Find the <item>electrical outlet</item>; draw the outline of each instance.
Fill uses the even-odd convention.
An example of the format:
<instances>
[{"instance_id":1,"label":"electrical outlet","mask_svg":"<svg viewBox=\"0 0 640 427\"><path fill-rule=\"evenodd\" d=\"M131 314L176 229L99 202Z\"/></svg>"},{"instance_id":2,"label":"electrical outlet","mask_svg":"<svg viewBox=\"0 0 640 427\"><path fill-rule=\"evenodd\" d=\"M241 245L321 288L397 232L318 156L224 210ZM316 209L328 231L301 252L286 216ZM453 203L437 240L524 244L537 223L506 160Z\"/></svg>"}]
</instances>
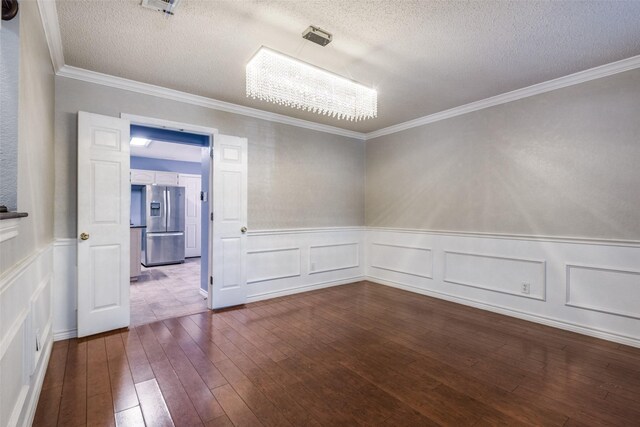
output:
<instances>
[{"instance_id":1,"label":"electrical outlet","mask_svg":"<svg viewBox=\"0 0 640 427\"><path fill-rule=\"evenodd\" d=\"M310 271L313 272L316 270L316 266L315 262L312 262L310 266Z\"/></svg>"},{"instance_id":2,"label":"electrical outlet","mask_svg":"<svg viewBox=\"0 0 640 427\"><path fill-rule=\"evenodd\" d=\"M528 283L522 283L521 289L521 293L526 294L530 294L530 284Z\"/></svg>"}]
</instances>

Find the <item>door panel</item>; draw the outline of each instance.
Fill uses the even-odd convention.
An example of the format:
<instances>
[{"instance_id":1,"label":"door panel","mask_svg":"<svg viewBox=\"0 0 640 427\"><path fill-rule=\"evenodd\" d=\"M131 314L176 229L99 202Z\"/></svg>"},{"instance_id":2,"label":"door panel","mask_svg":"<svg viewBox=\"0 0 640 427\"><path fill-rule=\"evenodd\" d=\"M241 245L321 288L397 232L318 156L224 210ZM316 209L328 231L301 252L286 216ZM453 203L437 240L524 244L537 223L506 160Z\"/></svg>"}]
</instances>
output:
<instances>
[{"instance_id":1,"label":"door panel","mask_svg":"<svg viewBox=\"0 0 640 427\"><path fill-rule=\"evenodd\" d=\"M129 120L78 112L78 177L77 197L78 203L77 229L79 235L77 257L78 291L78 337L95 334L129 325L129 243L130 235L129 224L130 202L129 152Z\"/></svg>"},{"instance_id":2,"label":"door panel","mask_svg":"<svg viewBox=\"0 0 640 427\"><path fill-rule=\"evenodd\" d=\"M200 198L201 186L201 175L192 175L180 174L179 179L179 185L185 187L185 257L197 257L201 255L201 202Z\"/></svg>"},{"instance_id":3,"label":"door panel","mask_svg":"<svg viewBox=\"0 0 640 427\"><path fill-rule=\"evenodd\" d=\"M213 283L210 287L209 298L212 308L219 308L242 304L246 302L246 251L247 201L247 139L223 135L216 135L214 142L214 157L211 187L213 191L213 232L211 264Z\"/></svg>"}]
</instances>

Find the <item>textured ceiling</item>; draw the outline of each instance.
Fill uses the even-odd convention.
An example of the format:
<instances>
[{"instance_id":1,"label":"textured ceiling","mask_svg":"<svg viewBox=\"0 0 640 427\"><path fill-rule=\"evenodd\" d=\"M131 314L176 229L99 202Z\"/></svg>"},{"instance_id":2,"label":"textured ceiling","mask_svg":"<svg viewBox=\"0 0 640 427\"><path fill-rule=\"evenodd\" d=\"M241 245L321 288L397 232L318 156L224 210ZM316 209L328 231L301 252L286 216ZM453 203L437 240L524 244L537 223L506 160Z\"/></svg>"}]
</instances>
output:
<instances>
[{"instance_id":1,"label":"textured ceiling","mask_svg":"<svg viewBox=\"0 0 640 427\"><path fill-rule=\"evenodd\" d=\"M222 1L181 0L174 16L169 18L139 6L140 0L58 0L57 4L66 64L156 85L362 132L367 132L600 65L640 54L640 1L469 1L432 2L428 1L299 0L281 1L230 0ZM244 72L246 63L262 44L379 89L378 118L357 123L341 121L246 98ZM324 48L302 39L300 34L310 23L334 33L334 41Z\"/></svg>"}]
</instances>

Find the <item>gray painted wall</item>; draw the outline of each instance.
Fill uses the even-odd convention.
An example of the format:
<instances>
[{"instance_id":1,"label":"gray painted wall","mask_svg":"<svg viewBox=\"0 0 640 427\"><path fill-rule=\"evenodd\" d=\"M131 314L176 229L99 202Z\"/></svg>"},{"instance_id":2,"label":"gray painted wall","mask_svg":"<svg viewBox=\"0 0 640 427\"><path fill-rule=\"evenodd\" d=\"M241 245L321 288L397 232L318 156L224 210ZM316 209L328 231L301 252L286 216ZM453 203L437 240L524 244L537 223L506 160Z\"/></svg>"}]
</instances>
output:
<instances>
[{"instance_id":1,"label":"gray painted wall","mask_svg":"<svg viewBox=\"0 0 640 427\"><path fill-rule=\"evenodd\" d=\"M366 145L366 226L516 234L640 240L640 69L619 74L437 122L368 141Z\"/></svg>"},{"instance_id":2,"label":"gray painted wall","mask_svg":"<svg viewBox=\"0 0 640 427\"><path fill-rule=\"evenodd\" d=\"M0 158L0 205L6 205L11 212L17 210L17 175L18 141L18 110L19 88L19 63L20 41L19 37L20 29L20 14L10 21L3 21L0 30Z\"/></svg>"},{"instance_id":3,"label":"gray painted wall","mask_svg":"<svg viewBox=\"0 0 640 427\"><path fill-rule=\"evenodd\" d=\"M17 179L18 198L17 205L18 211L27 212L29 216L20 220L18 237L11 239L0 244L0 274L9 268L51 242L53 238L54 161L53 124L54 110L54 75L42 23L36 2L20 2L20 64L19 87Z\"/></svg>"},{"instance_id":4,"label":"gray painted wall","mask_svg":"<svg viewBox=\"0 0 640 427\"><path fill-rule=\"evenodd\" d=\"M76 117L79 110L113 116L126 113L159 118L216 128L223 134L247 137L249 144L248 209L250 229L351 226L364 226L364 186L365 146L363 141L266 121L155 97L56 76L56 118L55 236L60 238L73 237L76 233Z\"/></svg>"}]
</instances>

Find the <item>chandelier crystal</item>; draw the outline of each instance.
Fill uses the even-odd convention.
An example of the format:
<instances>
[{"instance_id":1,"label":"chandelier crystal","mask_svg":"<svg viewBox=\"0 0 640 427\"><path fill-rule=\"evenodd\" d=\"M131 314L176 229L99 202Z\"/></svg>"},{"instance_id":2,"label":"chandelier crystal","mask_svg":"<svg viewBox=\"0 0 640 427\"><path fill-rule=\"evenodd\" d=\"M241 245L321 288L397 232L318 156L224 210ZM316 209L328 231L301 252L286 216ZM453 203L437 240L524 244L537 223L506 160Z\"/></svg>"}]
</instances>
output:
<instances>
[{"instance_id":1,"label":"chandelier crystal","mask_svg":"<svg viewBox=\"0 0 640 427\"><path fill-rule=\"evenodd\" d=\"M376 90L312 65L262 46L246 66L246 93L248 97L326 115L340 119L356 121L377 117L377 94Z\"/></svg>"}]
</instances>

